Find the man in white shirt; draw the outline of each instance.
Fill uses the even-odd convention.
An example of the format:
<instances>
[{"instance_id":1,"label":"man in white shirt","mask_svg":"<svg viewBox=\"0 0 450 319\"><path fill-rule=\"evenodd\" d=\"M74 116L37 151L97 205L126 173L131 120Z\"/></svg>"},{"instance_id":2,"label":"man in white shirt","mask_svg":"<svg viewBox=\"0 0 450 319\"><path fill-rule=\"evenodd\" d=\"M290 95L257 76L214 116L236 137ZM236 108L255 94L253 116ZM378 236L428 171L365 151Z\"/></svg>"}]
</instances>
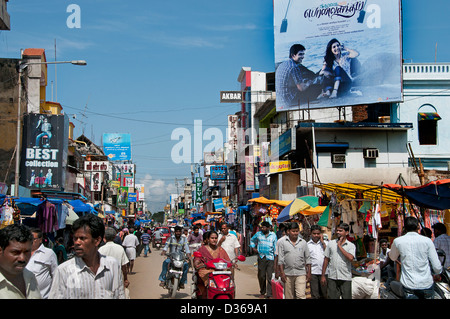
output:
<instances>
[{"instance_id":1,"label":"man in white shirt","mask_svg":"<svg viewBox=\"0 0 450 319\"><path fill-rule=\"evenodd\" d=\"M430 238L423 236L418 233L419 229L419 221L413 217L405 217L404 228L407 234L394 239L389 255L390 259L396 261L400 256L401 262L401 270L400 281L403 287L406 299L434 299L434 286L433 275L441 274L442 268L434 245Z\"/></svg>"},{"instance_id":2,"label":"man in white shirt","mask_svg":"<svg viewBox=\"0 0 450 319\"><path fill-rule=\"evenodd\" d=\"M0 299L41 299L41 296L36 278L34 274L25 267L31 256L31 249L33 236L27 226L19 224L12 224L0 230Z\"/></svg>"},{"instance_id":3,"label":"man in white shirt","mask_svg":"<svg viewBox=\"0 0 450 319\"><path fill-rule=\"evenodd\" d=\"M102 219L92 214L87 214L76 220L72 226L75 255L75 257L59 265L56 271L48 299L125 299L125 292L122 273L119 262L113 257L103 255L98 252L98 247L103 238L105 232L105 228Z\"/></svg>"},{"instance_id":4,"label":"man in white shirt","mask_svg":"<svg viewBox=\"0 0 450 319\"><path fill-rule=\"evenodd\" d=\"M57 257L53 250L46 248L43 244L43 233L39 228L35 228L31 230L33 238L31 257L26 267L29 270L34 273L36 278L38 282L38 286L43 299L47 299L50 291L55 270L58 266Z\"/></svg>"},{"instance_id":5,"label":"man in white shirt","mask_svg":"<svg viewBox=\"0 0 450 319\"><path fill-rule=\"evenodd\" d=\"M130 232L124 239L122 243L122 245L125 249L126 254L129 260L128 267L128 273L130 273L131 275L134 265L134 261L136 258L136 248L139 244L139 241L136 235L133 234L134 230L134 228L130 228Z\"/></svg>"},{"instance_id":6,"label":"man in white shirt","mask_svg":"<svg viewBox=\"0 0 450 319\"><path fill-rule=\"evenodd\" d=\"M227 253L231 260L231 261L237 257L239 253L240 244L238 240L237 241L237 237L230 233L230 227L228 224L224 223L221 226L221 233L219 236L218 241L218 245L222 247Z\"/></svg>"},{"instance_id":7,"label":"man in white shirt","mask_svg":"<svg viewBox=\"0 0 450 319\"><path fill-rule=\"evenodd\" d=\"M321 277L322 273L322 269L324 258L324 252L327 246L326 242L323 238L323 234L319 225L311 225L311 238L307 244L310 252L311 266L311 279L310 283L311 291L311 295L312 299L327 299L327 288L326 281L323 286L320 282ZM328 273L326 270L325 277Z\"/></svg>"},{"instance_id":8,"label":"man in white shirt","mask_svg":"<svg viewBox=\"0 0 450 319\"><path fill-rule=\"evenodd\" d=\"M125 287L128 287L127 270L127 265L129 262L128 258L123 247L113 242L117 234L114 228L109 227L105 229L105 239L106 243L98 249L99 253L104 255L114 257L118 261L121 266L124 280Z\"/></svg>"},{"instance_id":9,"label":"man in white shirt","mask_svg":"<svg viewBox=\"0 0 450 319\"><path fill-rule=\"evenodd\" d=\"M436 248L437 249L441 249L445 252L446 256L446 260L444 265L444 269L450 267L450 236L447 235L447 230L446 226L442 223L437 223L432 226L434 232L435 238L433 243Z\"/></svg>"}]
</instances>

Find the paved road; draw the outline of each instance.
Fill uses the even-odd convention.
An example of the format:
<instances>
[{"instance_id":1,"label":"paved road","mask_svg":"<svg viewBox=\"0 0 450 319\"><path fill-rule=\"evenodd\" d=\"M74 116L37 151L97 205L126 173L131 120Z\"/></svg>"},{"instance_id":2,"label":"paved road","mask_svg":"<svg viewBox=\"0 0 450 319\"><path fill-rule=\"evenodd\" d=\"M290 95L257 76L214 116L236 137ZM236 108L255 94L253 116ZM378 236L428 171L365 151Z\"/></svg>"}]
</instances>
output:
<instances>
[{"instance_id":1,"label":"paved road","mask_svg":"<svg viewBox=\"0 0 450 319\"><path fill-rule=\"evenodd\" d=\"M133 272L135 274L129 274L128 277L130 283L129 290L131 299L169 299L168 290L160 287L158 279L161 269L162 263L165 257L160 255L160 251L152 248L152 253L145 258L142 253L135 261ZM257 279L257 268L252 265L256 262L255 256L251 256L246 261L239 264L240 271L236 271L236 299L257 299L259 294L259 287ZM188 273L188 283L183 290L178 291L177 298L184 299L190 299L190 287L192 272Z\"/></svg>"}]
</instances>

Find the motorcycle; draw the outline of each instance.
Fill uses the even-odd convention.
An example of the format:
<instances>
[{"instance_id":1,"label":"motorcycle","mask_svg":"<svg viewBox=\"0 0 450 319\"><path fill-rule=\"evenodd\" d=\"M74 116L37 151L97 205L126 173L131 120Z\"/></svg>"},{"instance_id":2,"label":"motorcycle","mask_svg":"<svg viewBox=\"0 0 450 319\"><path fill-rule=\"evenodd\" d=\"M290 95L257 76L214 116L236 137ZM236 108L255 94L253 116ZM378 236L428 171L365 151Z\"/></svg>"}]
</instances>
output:
<instances>
[{"instance_id":1,"label":"motorcycle","mask_svg":"<svg viewBox=\"0 0 450 319\"><path fill-rule=\"evenodd\" d=\"M450 299L450 270L445 268L440 275L440 280L435 282L434 287L435 294L434 295L434 299ZM405 296L402 284L398 281L394 280L395 281L391 281L388 287L380 287L380 299L404 299ZM437 249L438 256L443 257L443 261L440 263L444 266L446 258L445 252L441 249Z\"/></svg>"},{"instance_id":2,"label":"motorcycle","mask_svg":"<svg viewBox=\"0 0 450 319\"><path fill-rule=\"evenodd\" d=\"M155 247L158 251L161 247L162 245L162 239L155 239Z\"/></svg>"},{"instance_id":3,"label":"motorcycle","mask_svg":"<svg viewBox=\"0 0 450 319\"><path fill-rule=\"evenodd\" d=\"M169 254L169 259L170 259L164 287L166 289L168 289L170 297L175 298L177 292L180 288L180 283L183 273L183 266L186 258L184 252L175 252Z\"/></svg>"},{"instance_id":4,"label":"motorcycle","mask_svg":"<svg viewBox=\"0 0 450 319\"><path fill-rule=\"evenodd\" d=\"M206 263L205 268L215 270L208 275L208 283L206 288L206 299L235 299L235 285L231 270L233 264L236 260L245 261L245 256L241 255L232 261L232 262L219 258L214 259ZM203 281L199 278L196 272L193 276L193 282L196 288L191 294L191 298L196 299L202 299L203 297L198 285L203 285ZM194 252L194 257L201 257L201 252Z\"/></svg>"}]
</instances>

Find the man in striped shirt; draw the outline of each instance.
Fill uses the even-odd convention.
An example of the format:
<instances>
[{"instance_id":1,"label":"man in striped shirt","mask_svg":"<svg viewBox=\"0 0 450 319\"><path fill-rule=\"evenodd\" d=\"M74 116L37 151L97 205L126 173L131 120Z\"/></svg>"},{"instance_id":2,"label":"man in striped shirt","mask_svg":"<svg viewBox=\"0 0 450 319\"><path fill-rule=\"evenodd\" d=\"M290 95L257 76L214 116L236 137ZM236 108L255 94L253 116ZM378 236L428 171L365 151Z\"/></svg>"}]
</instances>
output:
<instances>
[{"instance_id":1,"label":"man in striped shirt","mask_svg":"<svg viewBox=\"0 0 450 319\"><path fill-rule=\"evenodd\" d=\"M275 247L276 249L277 238L275 233L270 231L271 224L265 221L261 223L261 230L256 233L250 240L250 247L253 251L258 253L258 278L260 289L260 298L264 298L267 290L267 298L272 299L271 279L274 269Z\"/></svg>"},{"instance_id":2,"label":"man in striped shirt","mask_svg":"<svg viewBox=\"0 0 450 319\"><path fill-rule=\"evenodd\" d=\"M113 257L103 255L98 252L98 247L103 238L105 231L105 227L102 220L98 217L92 214L88 214L81 217L74 222L73 227L73 234L74 248L76 256L58 266L56 270L49 296L49 299L125 299L125 292L121 267L118 261Z\"/></svg>"}]
</instances>

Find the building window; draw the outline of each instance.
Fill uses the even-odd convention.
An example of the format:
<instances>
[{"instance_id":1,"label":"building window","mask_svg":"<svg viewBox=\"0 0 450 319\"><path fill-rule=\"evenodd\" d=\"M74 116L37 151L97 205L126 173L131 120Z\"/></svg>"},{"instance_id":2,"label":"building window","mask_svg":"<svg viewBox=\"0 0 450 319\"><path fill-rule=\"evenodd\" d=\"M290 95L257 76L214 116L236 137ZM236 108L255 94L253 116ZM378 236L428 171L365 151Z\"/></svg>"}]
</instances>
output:
<instances>
[{"instance_id":1,"label":"building window","mask_svg":"<svg viewBox=\"0 0 450 319\"><path fill-rule=\"evenodd\" d=\"M424 104L419 108L418 117L418 129L419 145L437 145L437 134L438 122L441 118L436 111L436 109L433 105L429 104Z\"/></svg>"}]
</instances>

